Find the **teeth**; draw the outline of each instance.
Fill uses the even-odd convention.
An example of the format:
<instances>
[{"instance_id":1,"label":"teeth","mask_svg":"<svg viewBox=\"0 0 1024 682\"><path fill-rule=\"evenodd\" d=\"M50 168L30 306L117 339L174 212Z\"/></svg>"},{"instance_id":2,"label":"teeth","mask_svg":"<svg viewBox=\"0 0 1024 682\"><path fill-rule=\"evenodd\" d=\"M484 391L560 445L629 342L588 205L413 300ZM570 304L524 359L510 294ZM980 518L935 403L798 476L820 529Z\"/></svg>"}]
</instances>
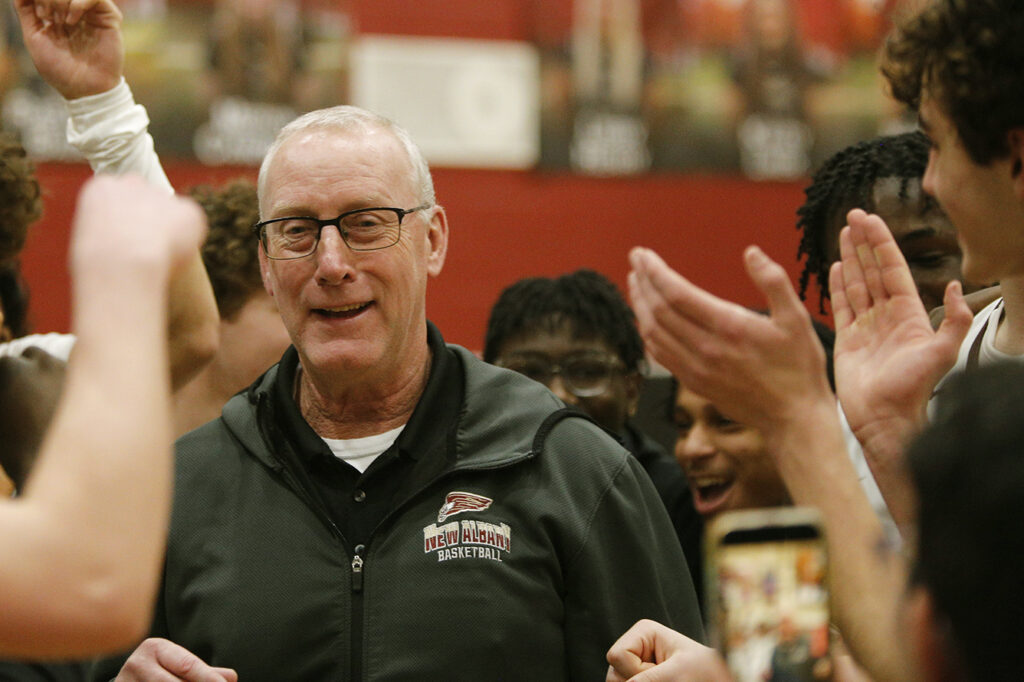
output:
<instances>
[{"instance_id":1,"label":"teeth","mask_svg":"<svg viewBox=\"0 0 1024 682\"><path fill-rule=\"evenodd\" d=\"M323 308L323 310L333 313L341 313L356 310L364 306L366 304L353 304L351 305L333 308Z\"/></svg>"},{"instance_id":2,"label":"teeth","mask_svg":"<svg viewBox=\"0 0 1024 682\"><path fill-rule=\"evenodd\" d=\"M711 478L703 478L694 480L694 485L699 488L704 488L719 485L724 485L729 483L729 479L722 477L713 477Z\"/></svg>"}]
</instances>

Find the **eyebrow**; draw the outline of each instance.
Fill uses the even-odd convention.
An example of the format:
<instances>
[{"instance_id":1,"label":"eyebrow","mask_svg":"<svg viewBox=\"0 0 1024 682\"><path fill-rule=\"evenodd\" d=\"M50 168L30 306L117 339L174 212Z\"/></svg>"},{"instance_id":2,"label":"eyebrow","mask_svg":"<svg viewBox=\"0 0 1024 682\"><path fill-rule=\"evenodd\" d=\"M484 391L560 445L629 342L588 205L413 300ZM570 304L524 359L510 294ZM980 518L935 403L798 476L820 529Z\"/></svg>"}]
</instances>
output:
<instances>
[{"instance_id":1,"label":"eyebrow","mask_svg":"<svg viewBox=\"0 0 1024 682\"><path fill-rule=\"evenodd\" d=\"M903 242L908 241L932 237L936 236L938 232L934 227L925 227L924 228L916 229L901 236L899 241Z\"/></svg>"}]
</instances>

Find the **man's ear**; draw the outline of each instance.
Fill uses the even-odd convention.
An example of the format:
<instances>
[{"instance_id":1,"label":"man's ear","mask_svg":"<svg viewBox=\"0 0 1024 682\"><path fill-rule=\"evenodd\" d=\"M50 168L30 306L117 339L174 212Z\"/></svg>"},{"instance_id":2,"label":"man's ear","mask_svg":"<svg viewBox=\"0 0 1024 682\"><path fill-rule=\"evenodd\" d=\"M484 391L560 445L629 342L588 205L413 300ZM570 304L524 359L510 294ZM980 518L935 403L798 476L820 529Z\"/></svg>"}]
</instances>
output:
<instances>
[{"instance_id":1,"label":"man's ear","mask_svg":"<svg viewBox=\"0 0 1024 682\"><path fill-rule=\"evenodd\" d=\"M269 296L274 297L274 293L269 274L269 260L266 256L261 245L258 245L258 255L262 282L265 290Z\"/></svg>"},{"instance_id":2,"label":"man's ear","mask_svg":"<svg viewBox=\"0 0 1024 682\"><path fill-rule=\"evenodd\" d=\"M427 272L432 277L438 276L442 271L447 251L449 230L445 211L442 206L438 205L433 208L427 225L427 240L429 247L427 266Z\"/></svg>"}]
</instances>

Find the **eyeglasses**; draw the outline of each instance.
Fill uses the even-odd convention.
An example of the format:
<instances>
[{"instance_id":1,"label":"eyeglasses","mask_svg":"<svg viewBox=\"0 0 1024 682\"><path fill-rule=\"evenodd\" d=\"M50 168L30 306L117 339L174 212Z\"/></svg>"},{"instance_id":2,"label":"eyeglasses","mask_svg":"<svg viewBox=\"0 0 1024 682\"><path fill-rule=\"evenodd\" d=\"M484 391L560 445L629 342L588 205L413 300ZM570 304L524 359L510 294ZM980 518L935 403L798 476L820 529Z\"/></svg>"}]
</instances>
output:
<instances>
[{"instance_id":1,"label":"eyeglasses","mask_svg":"<svg viewBox=\"0 0 1024 682\"><path fill-rule=\"evenodd\" d=\"M411 209L403 209L391 207L375 207L348 211L332 219L321 219L310 217L283 217L256 223L253 227L267 257L274 260L286 260L306 257L315 252L318 246L323 228L331 224L337 228L343 240L350 249L357 252L379 250L392 246L400 240L402 219L408 214L428 208L433 204L423 204Z\"/></svg>"},{"instance_id":2,"label":"eyeglasses","mask_svg":"<svg viewBox=\"0 0 1024 682\"><path fill-rule=\"evenodd\" d=\"M608 390L614 377L625 369L621 361L610 356L586 355L566 357L555 363L544 355L525 355L497 359L495 364L522 374L549 387L555 376L560 376L566 389L574 395L583 398L601 395Z\"/></svg>"}]
</instances>

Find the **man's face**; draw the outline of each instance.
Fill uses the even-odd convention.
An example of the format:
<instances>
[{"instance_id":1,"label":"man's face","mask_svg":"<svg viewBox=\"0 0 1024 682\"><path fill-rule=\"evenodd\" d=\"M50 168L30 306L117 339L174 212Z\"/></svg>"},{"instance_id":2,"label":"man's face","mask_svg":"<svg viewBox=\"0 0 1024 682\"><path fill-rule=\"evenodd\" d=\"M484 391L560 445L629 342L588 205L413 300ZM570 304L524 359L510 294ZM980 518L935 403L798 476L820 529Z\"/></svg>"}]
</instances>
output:
<instances>
[{"instance_id":1,"label":"man's face","mask_svg":"<svg viewBox=\"0 0 1024 682\"><path fill-rule=\"evenodd\" d=\"M275 298L280 314L306 371L317 373L347 372L354 381L360 376L384 385L408 372L410 362L421 363L425 347L425 295L427 278L441 273L447 242L447 226L443 211L434 207L405 216L398 244L381 250L356 253L349 249L334 226L324 227L317 250L309 256L293 260L270 260L260 251L261 270L267 291ZM265 193L260 198L262 220L288 216L307 216L326 219L354 209L373 207L414 208L421 202L413 183L410 163L403 147L390 132L375 129L357 134L315 129L296 133L281 146L266 171ZM413 354L418 345L424 350Z\"/></svg>"},{"instance_id":2,"label":"man's face","mask_svg":"<svg viewBox=\"0 0 1024 682\"><path fill-rule=\"evenodd\" d=\"M943 305L944 290L949 281L962 279L961 268L962 256L953 224L936 203L929 200L922 190L920 180L909 180L906 185L905 196L901 197L901 178L889 177L877 180L873 189L873 201L875 212L885 220L907 262L920 296L927 310ZM979 287L967 285L963 288L966 294Z\"/></svg>"},{"instance_id":3,"label":"man's face","mask_svg":"<svg viewBox=\"0 0 1024 682\"><path fill-rule=\"evenodd\" d=\"M975 284L991 284L1007 277L1024 275L1024 206L1014 188L1019 179L1013 173L1013 157L997 159L986 165L979 165L971 159L952 123L936 101L926 95L922 99L920 114L922 129L932 142L929 161L923 181L923 189L937 199L955 226L963 255L962 268L964 279Z\"/></svg>"},{"instance_id":4,"label":"man's face","mask_svg":"<svg viewBox=\"0 0 1024 682\"><path fill-rule=\"evenodd\" d=\"M560 365L564 373L566 362L576 362L578 369L593 365L595 373L604 372L607 377L603 390L591 395L577 396L569 387L564 376L557 374L542 382L565 402L582 410L603 427L617 433L622 433L629 415L635 410L639 395L640 375L624 366L615 349L604 340L596 338L581 338L573 334L567 324L554 331L538 330L511 338L503 344L495 360L496 364L510 368L537 379L541 375L547 375L551 365Z\"/></svg>"},{"instance_id":5,"label":"man's face","mask_svg":"<svg viewBox=\"0 0 1024 682\"><path fill-rule=\"evenodd\" d=\"M919 294L927 310L943 305L945 286L953 279L962 280L961 265L962 257L955 228L941 208L923 192L920 179L889 176L876 179L872 188L872 210L883 219L893 235L900 250L907 262ZM839 261L839 232L846 223L846 212L853 206L841 206L830 218L826 235L825 249L830 262ZM965 294L977 290L978 285L964 285Z\"/></svg>"}]
</instances>

